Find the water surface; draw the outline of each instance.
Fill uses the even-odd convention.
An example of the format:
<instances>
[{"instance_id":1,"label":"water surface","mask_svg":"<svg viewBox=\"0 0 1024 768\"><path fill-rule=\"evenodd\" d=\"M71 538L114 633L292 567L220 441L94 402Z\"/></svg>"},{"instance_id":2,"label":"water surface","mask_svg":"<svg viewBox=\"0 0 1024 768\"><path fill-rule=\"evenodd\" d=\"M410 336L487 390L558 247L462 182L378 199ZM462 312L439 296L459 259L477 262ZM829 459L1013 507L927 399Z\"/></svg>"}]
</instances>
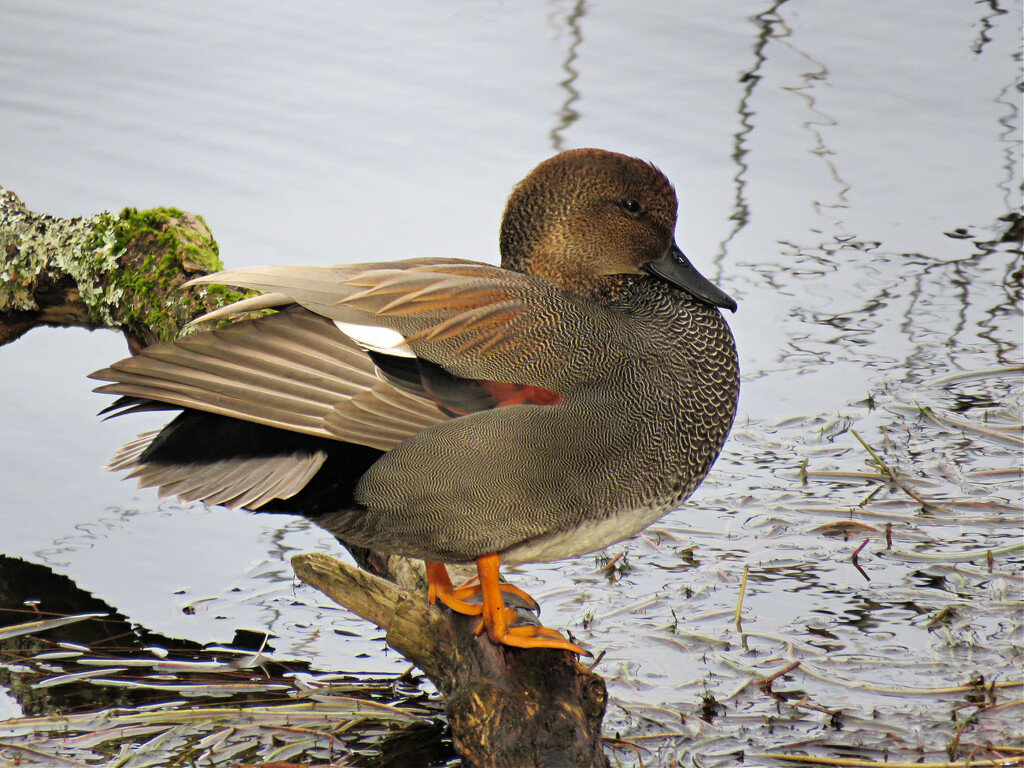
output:
<instances>
[{"instance_id":1,"label":"water surface","mask_svg":"<svg viewBox=\"0 0 1024 768\"><path fill-rule=\"evenodd\" d=\"M1020 234L1006 236L1021 207L1020 4L983 3L619 2L370 4L237 2L109 3L9 0L0 7L0 181L34 209L66 216L166 204L203 214L218 238L227 267L283 262L324 264L421 255L496 260L496 230L507 190L537 162L561 148L596 146L648 157L675 182L681 205L677 240L696 265L741 302L732 318L744 379L737 425L713 474L690 502L642 536L596 557L520 569L514 579L542 599L547 624L565 627L598 652L613 695L606 728L640 744L646 765L680 759L729 766L736 754L859 745L865 755L940 755L952 739L951 713L978 716L963 740L1020 738L1020 707L975 710L962 693L910 694L907 689L956 688L979 674L1002 683L1021 679L1021 273ZM99 423L86 374L125 354L115 334L42 329L0 351L0 390L5 404L0 445L0 552L45 566L153 632L201 643L231 641L239 627L274 633L275 657L359 675L394 676L406 668L375 631L294 582L286 558L295 552L335 546L304 523L160 501L99 469L118 444L153 424L142 417ZM874 472L853 428L932 508L891 483L849 475ZM766 691L746 684L796 661L802 664ZM749 569L740 630L732 622L744 568ZM0 714L19 715L19 703L6 696ZM611 574L602 564L625 552Z\"/></svg>"}]
</instances>

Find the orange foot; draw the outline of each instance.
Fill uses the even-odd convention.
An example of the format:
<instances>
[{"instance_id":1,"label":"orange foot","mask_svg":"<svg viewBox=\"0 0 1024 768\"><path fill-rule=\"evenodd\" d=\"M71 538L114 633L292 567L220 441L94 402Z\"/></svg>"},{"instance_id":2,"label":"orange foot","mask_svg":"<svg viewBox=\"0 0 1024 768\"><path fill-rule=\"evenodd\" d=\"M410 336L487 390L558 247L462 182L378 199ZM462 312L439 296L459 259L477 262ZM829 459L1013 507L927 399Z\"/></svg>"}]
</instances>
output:
<instances>
[{"instance_id":1,"label":"orange foot","mask_svg":"<svg viewBox=\"0 0 1024 768\"><path fill-rule=\"evenodd\" d=\"M479 577L474 577L458 588L454 588L444 564L426 561L425 564L429 587L428 596L432 605L439 600L453 611L464 615L479 616L483 613L482 595L483 591L482 585L473 583ZM510 583L500 582L499 587L501 593L515 596L524 603L526 608L540 614L540 606L534 598L522 589Z\"/></svg>"},{"instance_id":2,"label":"orange foot","mask_svg":"<svg viewBox=\"0 0 1024 768\"><path fill-rule=\"evenodd\" d=\"M568 651L576 654L592 656L590 652L569 641L554 629L529 625L509 628L509 623L517 619L515 609L506 608L502 593L512 594L525 600L531 607L537 605L536 601L522 590L512 585L501 583L499 574L500 562L498 555L493 553L477 558L479 585L453 589L450 579L443 564L426 562L430 601L439 600L454 611L462 614L482 616L478 634L485 630L492 642L520 648L548 648ZM463 598L480 594L482 603L469 603Z\"/></svg>"}]
</instances>

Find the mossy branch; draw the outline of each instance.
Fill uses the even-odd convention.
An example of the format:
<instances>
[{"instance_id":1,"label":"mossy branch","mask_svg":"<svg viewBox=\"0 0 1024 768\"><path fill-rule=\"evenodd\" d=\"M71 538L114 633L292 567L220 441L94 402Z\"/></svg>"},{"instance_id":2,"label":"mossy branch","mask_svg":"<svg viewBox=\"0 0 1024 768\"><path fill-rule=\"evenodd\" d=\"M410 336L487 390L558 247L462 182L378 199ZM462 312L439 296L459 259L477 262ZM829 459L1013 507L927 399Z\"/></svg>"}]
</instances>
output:
<instances>
[{"instance_id":1,"label":"mossy branch","mask_svg":"<svg viewBox=\"0 0 1024 768\"><path fill-rule=\"evenodd\" d=\"M222 269L216 242L202 217L172 208L141 210L127 208L116 214L107 213L66 219L30 211L12 191L0 187L0 345L11 342L38 325L121 329L135 348L176 337L188 321L204 312L245 295L218 287L180 288L189 278Z\"/></svg>"}]
</instances>

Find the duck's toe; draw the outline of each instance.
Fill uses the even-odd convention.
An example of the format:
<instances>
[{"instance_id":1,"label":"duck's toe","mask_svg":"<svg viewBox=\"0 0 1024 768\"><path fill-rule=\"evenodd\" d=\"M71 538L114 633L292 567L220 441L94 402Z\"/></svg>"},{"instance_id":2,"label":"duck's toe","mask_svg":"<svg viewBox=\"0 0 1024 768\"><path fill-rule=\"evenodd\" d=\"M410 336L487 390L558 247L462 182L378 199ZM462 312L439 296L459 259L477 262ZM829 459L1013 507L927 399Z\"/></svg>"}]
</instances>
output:
<instances>
[{"instance_id":1,"label":"duck's toe","mask_svg":"<svg viewBox=\"0 0 1024 768\"><path fill-rule=\"evenodd\" d=\"M514 607L523 607L540 615L540 604L524 590L510 583L503 582L498 586L503 598L514 597L510 604ZM473 577L461 586L453 590L452 595L459 600L467 600L480 599L482 595L482 587L476 582L478 577ZM505 605L509 605L508 600Z\"/></svg>"},{"instance_id":2,"label":"duck's toe","mask_svg":"<svg viewBox=\"0 0 1024 768\"><path fill-rule=\"evenodd\" d=\"M546 648L569 651L574 654L592 657L592 653L565 638L562 634L553 629L541 626L525 625L508 628L505 635L499 638L490 637L493 641L509 646L523 648Z\"/></svg>"}]
</instances>

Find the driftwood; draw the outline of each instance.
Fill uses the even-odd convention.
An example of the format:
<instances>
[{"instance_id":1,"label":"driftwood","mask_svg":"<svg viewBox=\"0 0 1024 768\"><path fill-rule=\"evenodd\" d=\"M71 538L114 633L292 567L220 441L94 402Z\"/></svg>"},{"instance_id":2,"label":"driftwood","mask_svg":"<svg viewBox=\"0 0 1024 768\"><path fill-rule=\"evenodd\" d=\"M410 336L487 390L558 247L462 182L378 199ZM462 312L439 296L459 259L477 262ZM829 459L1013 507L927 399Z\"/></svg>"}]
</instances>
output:
<instances>
[{"instance_id":1,"label":"driftwood","mask_svg":"<svg viewBox=\"0 0 1024 768\"><path fill-rule=\"evenodd\" d=\"M353 549L359 568L320 553L297 555L291 561L299 578L387 632L387 643L421 669L444 695L453 741L466 766L607 766L599 733L607 699L604 681L563 651L499 647L474 632L478 620L428 604L422 563ZM195 275L220 270L216 244L202 217L167 208L65 219L30 212L14 194L0 187L0 346L41 325L117 329L124 333L133 351L153 342L175 338L190 319L241 296L231 290L181 290L180 285Z\"/></svg>"}]
</instances>

